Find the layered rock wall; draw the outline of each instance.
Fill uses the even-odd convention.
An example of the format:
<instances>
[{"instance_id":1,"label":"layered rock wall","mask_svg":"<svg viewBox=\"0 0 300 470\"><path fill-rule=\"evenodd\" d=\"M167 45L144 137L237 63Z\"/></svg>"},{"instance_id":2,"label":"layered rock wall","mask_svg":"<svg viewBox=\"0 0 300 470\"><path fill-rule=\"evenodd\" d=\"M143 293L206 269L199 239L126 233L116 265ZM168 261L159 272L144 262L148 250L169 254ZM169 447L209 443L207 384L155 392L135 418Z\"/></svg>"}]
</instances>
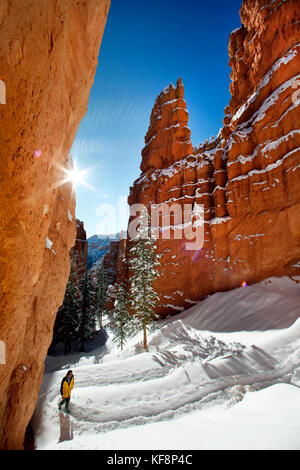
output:
<instances>
[{"instance_id":1,"label":"layered rock wall","mask_svg":"<svg viewBox=\"0 0 300 470\"><path fill-rule=\"evenodd\" d=\"M142 203L150 210L151 204L202 204L204 208L204 244L201 250L186 250L186 239L174 239L175 230L181 225L171 218L168 223L171 227L171 240L162 239L166 224L161 220L158 247L161 262L160 277L155 286L160 296L158 311L162 316L179 311L212 293L237 287L243 282L252 283L270 276L291 275L299 273L300 245L300 121L299 117L300 59L300 3L296 0L244 0L240 11L242 26L231 34L229 42L229 62L232 68L230 89L232 96L229 106L225 110L224 124L218 136L192 149L187 121L188 115L183 97L183 88L181 80L163 91L158 97L153 109L142 155L141 175L130 190L129 204Z\"/></svg>"},{"instance_id":2,"label":"layered rock wall","mask_svg":"<svg viewBox=\"0 0 300 470\"><path fill-rule=\"evenodd\" d=\"M33 412L43 375L44 361L52 336L52 331L56 313L62 302L70 268L69 251L75 242L76 226L74 222L75 199L70 184L56 186L64 177L60 167L67 167L68 154L80 122L86 111L90 89L92 85L97 64L99 49L109 7L109 0L64 0L31 2L16 0L2 0L0 6L0 76L6 87L6 104L0 104L0 267L1 277L0 300L0 339L5 346L5 358L1 355L0 374L0 449L22 449L25 430Z\"/></svg>"}]
</instances>

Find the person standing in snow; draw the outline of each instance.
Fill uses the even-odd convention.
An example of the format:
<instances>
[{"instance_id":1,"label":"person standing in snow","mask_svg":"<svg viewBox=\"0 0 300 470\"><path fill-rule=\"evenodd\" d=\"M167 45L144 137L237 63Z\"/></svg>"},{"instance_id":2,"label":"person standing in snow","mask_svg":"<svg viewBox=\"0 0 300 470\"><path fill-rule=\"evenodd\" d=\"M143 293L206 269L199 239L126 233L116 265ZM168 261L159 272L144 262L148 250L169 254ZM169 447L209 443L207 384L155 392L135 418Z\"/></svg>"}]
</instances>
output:
<instances>
[{"instance_id":1,"label":"person standing in snow","mask_svg":"<svg viewBox=\"0 0 300 470\"><path fill-rule=\"evenodd\" d=\"M68 408L70 400L71 394L71 390L73 389L74 385L74 378L72 370L69 370L64 378L62 379L60 391L62 398L58 406L58 407L60 411L62 406L65 402L65 409L67 413L69 413L69 409Z\"/></svg>"}]
</instances>

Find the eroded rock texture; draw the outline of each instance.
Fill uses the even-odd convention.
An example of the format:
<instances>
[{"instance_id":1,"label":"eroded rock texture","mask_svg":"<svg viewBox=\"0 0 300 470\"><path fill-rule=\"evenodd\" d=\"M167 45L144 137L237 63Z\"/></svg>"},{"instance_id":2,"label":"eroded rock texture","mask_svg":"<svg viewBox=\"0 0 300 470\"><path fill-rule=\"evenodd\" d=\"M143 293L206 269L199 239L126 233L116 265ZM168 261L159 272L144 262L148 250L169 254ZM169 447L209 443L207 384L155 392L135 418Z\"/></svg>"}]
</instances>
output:
<instances>
[{"instance_id":1,"label":"eroded rock texture","mask_svg":"<svg viewBox=\"0 0 300 470\"><path fill-rule=\"evenodd\" d=\"M187 125L188 121L188 113L186 109L186 104L183 98L184 91L181 79L178 79L176 89L173 84L161 92L157 98L151 114L149 128L145 138L145 146L142 152L141 172L145 172L149 170L164 168L168 167L173 163L181 159L192 152L192 145L190 139L191 132Z\"/></svg>"},{"instance_id":2,"label":"eroded rock texture","mask_svg":"<svg viewBox=\"0 0 300 470\"><path fill-rule=\"evenodd\" d=\"M240 11L242 26L231 34L228 49L232 69L231 102L225 110L224 125L217 137L192 149L181 80L163 91L156 100L142 154L141 175L130 190L129 203L158 204L204 204L204 247L200 250L186 250L186 239L163 240L161 233L157 248L161 258L161 277L155 284L160 297L159 313L163 316L180 310L212 293L237 287L244 281L251 284L269 276L291 275L299 272L300 242L300 120L299 116L300 60L300 3L296 0L244 0ZM181 225L171 219L171 227Z\"/></svg>"},{"instance_id":3,"label":"eroded rock texture","mask_svg":"<svg viewBox=\"0 0 300 470\"><path fill-rule=\"evenodd\" d=\"M100 44L109 8L109 0L43 0L32 2L21 0L2 0L0 4L0 75L6 86L6 104L0 104L0 201L0 260L1 266L0 315L0 339L6 343L6 364L0 364L0 447L6 449L22 449L25 430L33 412L43 375L44 361L52 336L52 330L57 310L62 303L70 268L69 251L75 241L76 227L74 220L75 200L70 185L56 186L58 181L63 177L60 167L66 167L68 155L79 124L86 111L89 94L96 68Z\"/></svg>"}]
</instances>

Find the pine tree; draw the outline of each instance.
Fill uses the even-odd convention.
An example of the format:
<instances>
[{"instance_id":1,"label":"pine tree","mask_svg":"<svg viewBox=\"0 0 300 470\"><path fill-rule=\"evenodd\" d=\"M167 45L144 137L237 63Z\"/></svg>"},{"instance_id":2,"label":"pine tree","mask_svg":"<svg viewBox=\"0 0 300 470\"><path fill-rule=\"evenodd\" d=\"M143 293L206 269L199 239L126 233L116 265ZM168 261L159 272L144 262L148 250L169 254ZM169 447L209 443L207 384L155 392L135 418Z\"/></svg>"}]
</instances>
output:
<instances>
[{"instance_id":1,"label":"pine tree","mask_svg":"<svg viewBox=\"0 0 300 470\"><path fill-rule=\"evenodd\" d=\"M105 314L106 310L107 295L106 294L107 290L104 275L104 270L103 263L101 263L96 272L96 302L97 314L99 321L100 326L102 329L103 323L103 315Z\"/></svg>"},{"instance_id":2,"label":"pine tree","mask_svg":"<svg viewBox=\"0 0 300 470\"><path fill-rule=\"evenodd\" d=\"M91 272L86 268L85 274L81 288L82 294L81 324L80 329L81 351L85 351L84 342L89 339L91 339L95 330L96 322L96 298L95 288L92 277Z\"/></svg>"},{"instance_id":3,"label":"pine tree","mask_svg":"<svg viewBox=\"0 0 300 470\"><path fill-rule=\"evenodd\" d=\"M132 316L128 310L129 304L128 295L123 282L121 283L118 289L117 297L116 298L112 324L115 330L115 340L122 351L127 337L131 330Z\"/></svg>"},{"instance_id":4,"label":"pine tree","mask_svg":"<svg viewBox=\"0 0 300 470\"><path fill-rule=\"evenodd\" d=\"M131 303L134 313L134 324L136 330L143 330L144 339L143 344L145 350L148 350L147 341L147 329L154 327L154 320L160 318L155 313L155 307L159 298L153 287L154 280L158 278L159 274L156 267L160 265L156 251L156 244L150 229L149 231L149 217L146 207L140 216L140 224L138 229L136 238L132 242L132 246L129 251L129 265L132 275L130 279L131 285L130 295L131 299Z\"/></svg>"},{"instance_id":5,"label":"pine tree","mask_svg":"<svg viewBox=\"0 0 300 470\"><path fill-rule=\"evenodd\" d=\"M79 336L80 323L81 319L81 293L75 282L72 268L67 285L63 303L59 309L57 315L55 322L51 347L53 348L60 342L64 344L64 354L70 352L72 347L72 343L77 341Z\"/></svg>"}]
</instances>

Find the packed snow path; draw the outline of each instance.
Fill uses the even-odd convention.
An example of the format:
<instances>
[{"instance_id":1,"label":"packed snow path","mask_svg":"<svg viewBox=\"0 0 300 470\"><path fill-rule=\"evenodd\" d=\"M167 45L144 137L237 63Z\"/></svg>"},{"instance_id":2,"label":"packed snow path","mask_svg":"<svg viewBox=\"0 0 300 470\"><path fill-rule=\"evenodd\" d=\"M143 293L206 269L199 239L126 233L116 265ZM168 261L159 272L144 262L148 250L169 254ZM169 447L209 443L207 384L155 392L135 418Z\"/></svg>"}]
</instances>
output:
<instances>
[{"instance_id":1,"label":"packed snow path","mask_svg":"<svg viewBox=\"0 0 300 470\"><path fill-rule=\"evenodd\" d=\"M287 364L281 365L275 358L256 346L252 346L241 352L232 354L227 357L213 360L205 364L193 363L188 363L172 369L159 365L155 360L155 355L150 356L153 362L153 368L141 369L138 373L130 368L130 364L137 366L136 357L121 361L127 363L120 374L115 374L120 365L115 363L78 367L76 371L76 386L73 393L70 408L72 416L76 421L76 430L84 429L84 422L93 422L98 431L105 431L121 427L126 427L162 419L170 418L176 414L192 409L202 408L201 400L210 395L237 384L251 385L260 383L260 386L276 383L277 379L288 382L294 369L294 364ZM47 390L47 404L53 412L57 414L57 404L59 383L64 373L55 373L57 380L54 386ZM143 352L139 358L142 363L149 361L148 354ZM44 395L42 391L41 400Z\"/></svg>"}]
</instances>

